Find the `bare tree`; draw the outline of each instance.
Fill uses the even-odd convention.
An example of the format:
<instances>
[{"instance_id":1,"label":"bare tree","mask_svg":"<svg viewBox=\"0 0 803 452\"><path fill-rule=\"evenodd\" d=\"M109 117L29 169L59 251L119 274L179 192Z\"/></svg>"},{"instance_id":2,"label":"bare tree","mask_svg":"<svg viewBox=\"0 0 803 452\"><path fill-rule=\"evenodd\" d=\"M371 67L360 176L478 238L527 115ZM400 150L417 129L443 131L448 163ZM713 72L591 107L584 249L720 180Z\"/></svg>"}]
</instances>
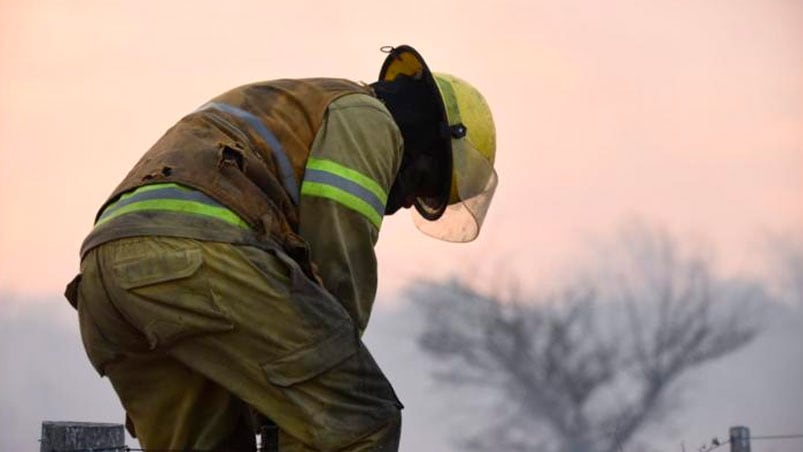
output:
<instances>
[{"instance_id":1,"label":"bare tree","mask_svg":"<svg viewBox=\"0 0 803 452\"><path fill-rule=\"evenodd\" d=\"M673 383L682 375L704 363L727 354L747 344L756 334L757 324L738 315L734 305L765 295L755 285L714 277L708 263L698 255L681 256L677 242L661 231L637 226L620 249L621 262L605 268L606 280L572 285L554 297L501 297L483 294L461 281L431 282L419 285L409 293L426 313L426 326L419 340L424 350L445 362L436 375L448 384L489 386L503 393L508 413L462 445L474 450L529 450L571 452L620 452L625 444L633 442L636 433L665 410L673 408L668 402ZM534 434L544 428L549 435Z\"/></svg>"}]
</instances>

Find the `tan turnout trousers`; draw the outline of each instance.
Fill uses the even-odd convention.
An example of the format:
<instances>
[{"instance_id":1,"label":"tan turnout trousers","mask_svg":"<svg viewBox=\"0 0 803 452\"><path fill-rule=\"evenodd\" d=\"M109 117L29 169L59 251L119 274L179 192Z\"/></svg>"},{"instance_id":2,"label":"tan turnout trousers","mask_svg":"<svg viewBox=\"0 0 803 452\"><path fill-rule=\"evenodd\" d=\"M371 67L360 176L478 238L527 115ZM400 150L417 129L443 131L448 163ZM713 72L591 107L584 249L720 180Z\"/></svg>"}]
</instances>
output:
<instances>
[{"instance_id":1,"label":"tan turnout trousers","mask_svg":"<svg viewBox=\"0 0 803 452\"><path fill-rule=\"evenodd\" d=\"M329 294L306 277L295 262L278 250L268 251L252 247L168 237L135 237L108 242L90 251L81 264L82 277L77 298L82 338L93 367L111 380L144 448L191 450L254 450L254 435L249 423L248 404L274 421L280 429L280 450L397 450L400 430L400 402L362 341L346 310Z\"/></svg>"}]
</instances>

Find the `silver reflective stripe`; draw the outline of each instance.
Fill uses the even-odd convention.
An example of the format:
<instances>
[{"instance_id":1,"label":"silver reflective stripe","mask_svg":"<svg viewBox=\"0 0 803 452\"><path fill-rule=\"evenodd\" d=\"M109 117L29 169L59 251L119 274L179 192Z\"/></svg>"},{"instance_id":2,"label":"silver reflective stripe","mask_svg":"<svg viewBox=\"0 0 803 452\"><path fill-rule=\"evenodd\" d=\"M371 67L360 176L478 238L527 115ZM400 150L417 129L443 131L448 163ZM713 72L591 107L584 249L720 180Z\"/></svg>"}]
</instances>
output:
<instances>
[{"instance_id":1,"label":"silver reflective stripe","mask_svg":"<svg viewBox=\"0 0 803 452\"><path fill-rule=\"evenodd\" d=\"M304 178L304 182L315 182L333 186L353 195L362 200L372 207L380 217L384 215L385 207L384 202L380 199L372 192L355 182L330 172L315 169L307 168Z\"/></svg>"},{"instance_id":2,"label":"silver reflective stripe","mask_svg":"<svg viewBox=\"0 0 803 452\"><path fill-rule=\"evenodd\" d=\"M270 147L277 161L283 185L290 196L294 204L298 205L299 199L299 186L296 180L294 171L290 161L281 144L275 136L261 120L256 116L249 112L227 104L219 102L210 102L197 109L202 110L212 109L227 113L243 120L255 130L260 136Z\"/></svg>"}]
</instances>

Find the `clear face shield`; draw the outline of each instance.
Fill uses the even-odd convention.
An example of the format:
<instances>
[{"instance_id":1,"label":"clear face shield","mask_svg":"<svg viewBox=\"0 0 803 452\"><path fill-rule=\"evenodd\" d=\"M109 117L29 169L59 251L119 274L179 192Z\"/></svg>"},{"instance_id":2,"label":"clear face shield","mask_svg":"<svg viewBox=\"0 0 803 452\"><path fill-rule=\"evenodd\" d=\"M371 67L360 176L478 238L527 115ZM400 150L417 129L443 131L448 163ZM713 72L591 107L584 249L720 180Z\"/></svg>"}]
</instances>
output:
<instances>
[{"instance_id":1,"label":"clear face shield","mask_svg":"<svg viewBox=\"0 0 803 452\"><path fill-rule=\"evenodd\" d=\"M478 235L497 186L498 178L491 162L472 145L470 135L452 139L453 176L450 200L442 216L434 221L427 220L418 212L414 210L413 219L416 227L426 234L441 240L453 242L468 242L474 240Z\"/></svg>"}]
</instances>

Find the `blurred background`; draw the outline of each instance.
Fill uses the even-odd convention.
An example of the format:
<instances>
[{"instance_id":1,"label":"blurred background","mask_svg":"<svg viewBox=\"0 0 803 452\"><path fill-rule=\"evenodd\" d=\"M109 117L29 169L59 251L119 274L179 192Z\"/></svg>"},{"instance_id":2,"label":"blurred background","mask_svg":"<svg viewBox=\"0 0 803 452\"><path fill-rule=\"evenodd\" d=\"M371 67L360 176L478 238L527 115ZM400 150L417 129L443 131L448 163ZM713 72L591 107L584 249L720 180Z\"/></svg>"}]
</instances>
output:
<instances>
[{"instance_id":1,"label":"blurred background","mask_svg":"<svg viewBox=\"0 0 803 452\"><path fill-rule=\"evenodd\" d=\"M457 74L481 89L493 109L497 126L499 187L480 238L467 245L440 243L419 233L404 212L384 220L378 250L380 287L366 340L405 403L402 450L478 450L699 451L734 425L747 425L755 435L803 434L803 69L803 3L795 0L630 1L531 0L370 2L361 0L273 2L0 0L0 364L0 450L36 450L41 420L122 422L123 414L108 383L93 372L81 348L75 314L60 294L78 269L78 249L101 203L148 147L180 117L224 90L253 81L287 77L333 76L372 82L384 58L380 46L406 44L416 46L433 70ZM755 441L753 451L801 451L801 439ZM539 406L564 406L563 415L583 421L563 426ZM645 376L662 376L660 389Z\"/></svg>"}]
</instances>

